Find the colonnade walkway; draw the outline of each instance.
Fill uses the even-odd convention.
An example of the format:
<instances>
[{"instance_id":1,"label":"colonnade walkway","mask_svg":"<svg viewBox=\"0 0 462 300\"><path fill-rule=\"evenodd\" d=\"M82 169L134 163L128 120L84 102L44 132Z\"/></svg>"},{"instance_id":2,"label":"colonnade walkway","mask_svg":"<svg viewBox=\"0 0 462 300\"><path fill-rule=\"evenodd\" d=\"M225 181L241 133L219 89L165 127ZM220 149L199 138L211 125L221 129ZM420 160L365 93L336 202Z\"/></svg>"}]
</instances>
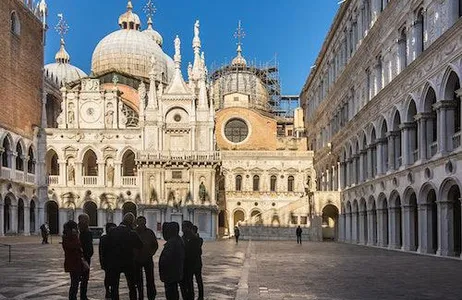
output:
<instances>
[{"instance_id":1,"label":"colonnade walkway","mask_svg":"<svg viewBox=\"0 0 462 300\"><path fill-rule=\"evenodd\" d=\"M415 254L347 244L327 242L323 243L307 242L298 246L295 241L278 241L274 242L254 241L250 242L242 241L237 245L231 240L204 243L204 275L206 299L224 300L229 299L248 299L252 300L267 299L303 299L332 300L343 299L347 300L366 299L460 299L462 292L460 281L462 277L462 261L453 259ZM63 271L63 254L59 239L54 239L52 245L41 245L38 237L9 237L0 239L0 243L13 243L12 263L7 262L6 249L0 247L0 299L66 299L68 288L68 276ZM91 300L103 299L103 275L99 265L96 252L93 260L89 296ZM156 283L159 293L157 299L165 299L162 286L156 270ZM125 282L122 280L122 297L128 298ZM156 269L160 250L155 257Z\"/></svg>"}]
</instances>

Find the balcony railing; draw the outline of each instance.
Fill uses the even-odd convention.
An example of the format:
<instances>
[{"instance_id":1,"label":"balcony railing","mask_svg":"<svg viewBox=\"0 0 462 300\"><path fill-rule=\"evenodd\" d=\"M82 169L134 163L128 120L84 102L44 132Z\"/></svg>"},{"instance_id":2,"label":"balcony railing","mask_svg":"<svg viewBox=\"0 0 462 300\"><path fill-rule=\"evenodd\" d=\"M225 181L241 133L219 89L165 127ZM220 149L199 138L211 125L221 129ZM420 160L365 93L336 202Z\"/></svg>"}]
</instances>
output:
<instances>
[{"instance_id":1,"label":"balcony railing","mask_svg":"<svg viewBox=\"0 0 462 300\"><path fill-rule=\"evenodd\" d=\"M48 177L48 184L51 185L58 185L59 181L59 175L51 175L49 176Z\"/></svg>"},{"instance_id":2,"label":"balcony railing","mask_svg":"<svg viewBox=\"0 0 462 300\"><path fill-rule=\"evenodd\" d=\"M7 179L11 179L11 169L6 167L2 167L1 170L1 177Z\"/></svg>"},{"instance_id":3,"label":"balcony railing","mask_svg":"<svg viewBox=\"0 0 462 300\"><path fill-rule=\"evenodd\" d=\"M163 151L161 152L144 152L139 154L138 159L142 161L186 161L216 161L220 160L220 152L216 151L202 151L204 152L198 151Z\"/></svg>"},{"instance_id":4,"label":"balcony railing","mask_svg":"<svg viewBox=\"0 0 462 300\"><path fill-rule=\"evenodd\" d=\"M461 146L461 132L457 132L459 133L454 134L452 138L453 144L453 149L455 149Z\"/></svg>"},{"instance_id":5,"label":"balcony railing","mask_svg":"<svg viewBox=\"0 0 462 300\"><path fill-rule=\"evenodd\" d=\"M83 176L83 183L84 185L95 186L98 184L98 176Z\"/></svg>"},{"instance_id":6,"label":"balcony railing","mask_svg":"<svg viewBox=\"0 0 462 300\"><path fill-rule=\"evenodd\" d=\"M122 185L124 186L128 186L132 187L133 186L137 186L137 177L133 176L123 176L122 179Z\"/></svg>"},{"instance_id":7,"label":"balcony railing","mask_svg":"<svg viewBox=\"0 0 462 300\"><path fill-rule=\"evenodd\" d=\"M33 174L28 173L26 177L26 181L27 183L31 183L31 184L35 183L35 175Z\"/></svg>"},{"instance_id":8,"label":"balcony railing","mask_svg":"<svg viewBox=\"0 0 462 300\"><path fill-rule=\"evenodd\" d=\"M15 173L15 177L16 181L23 182L24 182L25 178L24 171L18 170L16 170Z\"/></svg>"},{"instance_id":9,"label":"balcony railing","mask_svg":"<svg viewBox=\"0 0 462 300\"><path fill-rule=\"evenodd\" d=\"M436 155L438 147L438 143L436 142L435 142L431 144L430 147L430 157L434 157L432 156Z\"/></svg>"}]
</instances>

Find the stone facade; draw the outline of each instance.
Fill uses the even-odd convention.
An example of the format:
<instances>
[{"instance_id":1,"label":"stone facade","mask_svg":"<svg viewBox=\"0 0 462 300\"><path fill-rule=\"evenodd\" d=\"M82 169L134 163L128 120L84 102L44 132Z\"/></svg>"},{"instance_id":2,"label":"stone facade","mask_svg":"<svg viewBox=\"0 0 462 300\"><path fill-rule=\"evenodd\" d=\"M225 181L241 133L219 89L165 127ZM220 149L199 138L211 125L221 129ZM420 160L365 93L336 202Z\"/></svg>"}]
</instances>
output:
<instances>
[{"instance_id":1,"label":"stone facade","mask_svg":"<svg viewBox=\"0 0 462 300\"><path fill-rule=\"evenodd\" d=\"M337 191L342 199L338 236L341 241L447 256L460 256L461 249L460 174L461 149L460 136L461 125L460 82L462 66L462 26L460 1L367 1L346 1L339 11L316 62L315 68L309 77L301 94L302 105L306 108L306 123L311 149L315 151L315 165L318 189L322 191Z\"/></svg>"},{"instance_id":2,"label":"stone facade","mask_svg":"<svg viewBox=\"0 0 462 300\"><path fill-rule=\"evenodd\" d=\"M41 122L42 103L43 33L44 23L46 19L46 7L39 6L34 8L23 1L13 0L9 0L0 2L0 38L2 42L0 66L3 71L0 77L0 101L2 106L0 110L0 154L1 158L0 171L0 236L19 233L25 235L37 232L40 221L39 214L41 207L41 199L46 198L46 182L40 179L44 164L40 150L43 146L45 139Z\"/></svg>"}]
</instances>

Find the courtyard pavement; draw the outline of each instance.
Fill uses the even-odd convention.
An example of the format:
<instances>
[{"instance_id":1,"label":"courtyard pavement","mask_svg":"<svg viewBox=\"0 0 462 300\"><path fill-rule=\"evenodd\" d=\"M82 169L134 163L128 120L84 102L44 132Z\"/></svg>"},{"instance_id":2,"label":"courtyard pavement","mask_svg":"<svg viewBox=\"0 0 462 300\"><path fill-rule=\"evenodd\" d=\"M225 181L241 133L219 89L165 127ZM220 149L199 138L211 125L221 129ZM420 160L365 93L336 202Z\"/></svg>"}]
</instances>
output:
<instances>
[{"instance_id":1,"label":"courtyard pavement","mask_svg":"<svg viewBox=\"0 0 462 300\"><path fill-rule=\"evenodd\" d=\"M221 300L232 299L242 300L277 299L330 299L334 300L379 299L462 299L462 261L404 253L344 244L306 242L301 246L293 242L282 242L244 241L236 245L230 240L213 242L205 242L203 251L205 291L207 299ZM12 262L8 263L7 249L0 246L0 299L36 299L44 300L67 299L68 283L68 275L63 272L63 252L58 238L53 238L53 244L41 245L38 237L0 237L0 243L13 244ZM104 299L103 274L99 266L96 251L92 265L89 293L90 300ZM156 282L158 293L157 299L165 299L162 285L158 278L157 262L163 242L155 257L156 267ZM122 279L121 299L129 299L125 283Z\"/></svg>"}]
</instances>

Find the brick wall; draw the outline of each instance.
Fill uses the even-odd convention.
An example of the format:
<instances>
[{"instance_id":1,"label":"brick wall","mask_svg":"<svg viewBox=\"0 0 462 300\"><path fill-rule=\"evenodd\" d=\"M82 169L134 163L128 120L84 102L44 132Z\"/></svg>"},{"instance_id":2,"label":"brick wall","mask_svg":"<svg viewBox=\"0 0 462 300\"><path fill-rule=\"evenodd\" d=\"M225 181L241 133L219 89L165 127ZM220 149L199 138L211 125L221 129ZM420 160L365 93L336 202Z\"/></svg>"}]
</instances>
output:
<instances>
[{"instance_id":1,"label":"brick wall","mask_svg":"<svg viewBox=\"0 0 462 300\"><path fill-rule=\"evenodd\" d=\"M40 125L41 105L41 98L43 55L42 34L42 24L20 0L0 0L0 39L1 43L0 52L0 126L28 138L32 138L33 134L33 125ZM20 24L20 35L15 35L11 30L11 12L15 10L18 15Z\"/></svg>"}]
</instances>

